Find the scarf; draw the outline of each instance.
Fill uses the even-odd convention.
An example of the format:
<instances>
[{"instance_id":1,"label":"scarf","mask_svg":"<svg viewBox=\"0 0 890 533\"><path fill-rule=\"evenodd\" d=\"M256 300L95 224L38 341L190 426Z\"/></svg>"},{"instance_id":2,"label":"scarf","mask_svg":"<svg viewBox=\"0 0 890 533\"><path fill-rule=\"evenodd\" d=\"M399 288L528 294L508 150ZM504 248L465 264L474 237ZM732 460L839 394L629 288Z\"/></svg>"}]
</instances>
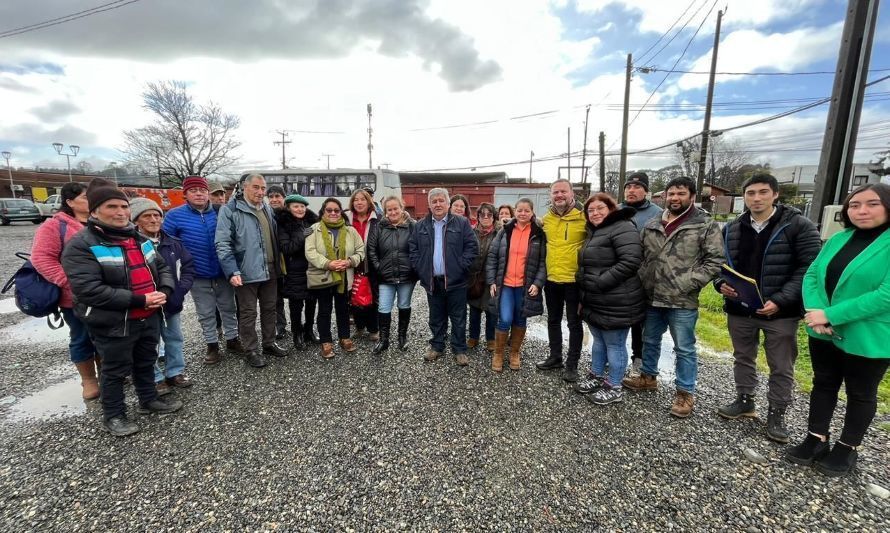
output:
<instances>
[{"instance_id":1,"label":"scarf","mask_svg":"<svg viewBox=\"0 0 890 533\"><path fill-rule=\"evenodd\" d=\"M346 258L346 239L345 220L341 218L337 223L332 224L322 219L322 225L324 229L322 233L326 251L326 257L332 260ZM331 271L332 279L336 282L337 292L341 294L345 292L345 277L343 272ZM330 231L332 229L338 230L337 252L335 252Z\"/></svg>"},{"instance_id":2,"label":"scarf","mask_svg":"<svg viewBox=\"0 0 890 533\"><path fill-rule=\"evenodd\" d=\"M120 240L124 240L128 238L135 238L137 233L136 230L136 226L130 223L125 228L117 228L103 223L94 217L90 217L87 224L93 227L106 236L111 239Z\"/></svg>"}]
</instances>

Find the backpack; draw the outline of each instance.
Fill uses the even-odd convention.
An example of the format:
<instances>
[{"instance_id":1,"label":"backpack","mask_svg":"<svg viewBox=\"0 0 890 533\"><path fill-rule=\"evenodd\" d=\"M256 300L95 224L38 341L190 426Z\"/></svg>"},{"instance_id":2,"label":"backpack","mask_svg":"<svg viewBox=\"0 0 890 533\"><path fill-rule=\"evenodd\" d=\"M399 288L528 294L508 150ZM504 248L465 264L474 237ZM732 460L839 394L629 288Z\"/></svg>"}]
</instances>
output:
<instances>
[{"instance_id":1,"label":"backpack","mask_svg":"<svg viewBox=\"0 0 890 533\"><path fill-rule=\"evenodd\" d=\"M64 323L58 305L61 291L58 286L48 281L38 273L29 259L30 253L19 252L14 255L25 262L6 283L0 291L0 294L4 294L15 285L15 305L21 312L34 317L47 317L47 323L52 330L61 328ZM63 249L65 242L64 238L67 230L67 223L60 219L59 224L60 239Z\"/></svg>"}]
</instances>

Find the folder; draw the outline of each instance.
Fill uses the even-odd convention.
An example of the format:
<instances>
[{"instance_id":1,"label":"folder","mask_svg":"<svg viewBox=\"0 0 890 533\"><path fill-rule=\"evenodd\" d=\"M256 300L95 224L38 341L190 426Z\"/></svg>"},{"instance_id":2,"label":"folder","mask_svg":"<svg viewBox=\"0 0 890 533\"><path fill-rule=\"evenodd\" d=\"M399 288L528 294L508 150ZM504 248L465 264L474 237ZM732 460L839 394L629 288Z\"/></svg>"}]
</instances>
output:
<instances>
[{"instance_id":1,"label":"folder","mask_svg":"<svg viewBox=\"0 0 890 533\"><path fill-rule=\"evenodd\" d=\"M725 264L722 267L722 277L736 292L739 295L735 298L725 297L737 302L747 308L754 310L762 309L764 306L764 301L758 287L757 281L738 272Z\"/></svg>"}]
</instances>

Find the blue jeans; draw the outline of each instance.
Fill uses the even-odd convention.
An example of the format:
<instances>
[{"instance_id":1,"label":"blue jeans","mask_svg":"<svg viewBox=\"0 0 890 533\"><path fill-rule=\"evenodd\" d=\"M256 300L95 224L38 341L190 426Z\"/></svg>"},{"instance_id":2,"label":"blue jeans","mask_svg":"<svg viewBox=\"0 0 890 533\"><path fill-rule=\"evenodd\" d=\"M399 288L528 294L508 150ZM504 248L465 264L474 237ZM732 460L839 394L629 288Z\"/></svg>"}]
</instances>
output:
<instances>
[{"instance_id":1,"label":"blue jeans","mask_svg":"<svg viewBox=\"0 0 890 533\"><path fill-rule=\"evenodd\" d=\"M184 371L185 365L183 350L183 335L181 327L181 313L165 316L165 321L161 323L161 327L160 336L163 344L159 343L159 353L164 359L164 368L162 372L159 361L155 363L154 370L155 382L159 382L165 378L172 378L180 374Z\"/></svg>"},{"instance_id":2,"label":"blue jeans","mask_svg":"<svg viewBox=\"0 0 890 533\"><path fill-rule=\"evenodd\" d=\"M379 284L378 313L387 314L391 313L396 296L398 297L398 309L410 309L412 296L415 287L415 283L400 283L396 284Z\"/></svg>"},{"instance_id":3,"label":"blue jeans","mask_svg":"<svg viewBox=\"0 0 890 533\"><path fill-rule=\"evenodd\" d=\"M66 308L60 308L65 322L69 328L69 350L70 360L75 364L93 359L96 351L86 327L83 323L76 315L72 309Z\"/></svg>"},{"instance_id":4,"label":"blue jeans","mask_svg":"<svg viewBox=\"0 0 890 533\"><path fill-rule=\"evenodd\" d=\"M593 339L593 343L591 355L591 373L597 376L603 376L608 361L609 373L606 380L608 385L613 388L620 387L628 362L628 354L626 344L630 328L608 330L600 329L592 325L587 325Z\"/></svg>"},{"instance_id":5,"label":"blue jeans","mask_svg":"<svg viewBox=\"0 0 890 533\"><path fill-rule=\"evenodd\" d=\"M483 311L471 305L469 307L469 338L479 340L481 332L481 324ZM496 320L495 314L487 311L484 312L486 321L485 326L485 340L489 341L494 340Z\"/></svg>"},{"instance_id":6,"label":"blue jeans","mask_svg":"<svg viewBox=\"0 0 890 533\"><path fill-rule=\"evenodd\" d=\"M444 287L444 279L434 277L432 293L427 293L429 312L428 324L432 333L432 337L429 343L432 349L438 352L444 352L449 319L451 324L451 335L450 342L452 350L455 355L467 352L466 337L467 300L466 295L466 288L460 288L446 291Z\"/></svg>"},{"instance_id":7,"label":"blue jeans","mask_svg":"<svg viewBox=\"0 0 890 533\"><path fill-rule=\"evenodd\" d=\"M674 350L676 355L675 371L676 375L675 384L677 389L691 394L695 392L697 373L697 361L695 329L698 316L698 309L681 309L654 307L648 307L644 328L642 373L652 376L658 376L658 362L661 352L661 342L664 332L669 329L675 346Z\"/></svg>"},{"instance_id":8,"label":"blue jeans","mask_svg":"<svg viewBox=\"0 0 890 533\"><path fill-rule=\"evenodd\" d=\"M522 328L526 327L527 320L522 314L526 292L524 287L513 287L501 286L498 290L500 291L499 302L499 318L497 328L501 331L508 331L511 325Z\"/></svg>"}]
</instances>

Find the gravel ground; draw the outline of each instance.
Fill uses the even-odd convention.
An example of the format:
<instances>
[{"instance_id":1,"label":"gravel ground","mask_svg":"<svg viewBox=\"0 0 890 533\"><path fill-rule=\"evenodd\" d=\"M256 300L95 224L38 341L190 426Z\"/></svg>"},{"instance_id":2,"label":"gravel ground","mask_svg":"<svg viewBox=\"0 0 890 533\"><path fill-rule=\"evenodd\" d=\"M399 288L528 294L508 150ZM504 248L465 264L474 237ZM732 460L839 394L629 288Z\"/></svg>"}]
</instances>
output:
<instances>
[{"instance_id":1,"label":"gravel ground","mask_svg":"<svg viewBox=\"0 0 890 533\"><path fill-rule=\"evenodd\" d=\"M405 354L393 349L382 358L372 356L368 339L358 342L359 351L324 362L313 349L295 353L257 371L231 355L214 368L200 365L202 347L194 341L198 327L190 305L186 310L188 372L198 384L178 395L186 407L172 417L136 417L143 431L127 439L115 439L100 429L98 406L91 404L80 414L39 421L9 421L10 405L0 409L0 530L82 531L305 530L689 530L796 531L827 530L886 531L890 522L890 501L869 494L867 483L890 487L890 435L874 429L868 433L857 471L847 479L830 482L814 471L784 463L781 446L765 440L763 420L728 422L714 416L714 409L732 397L732 370L725 358L707 357L700 366L700 390L693 418L675 421L668 414L673 387L663 382L658 392L628 395L624 403L600 409L571 391L555 374L535 371L530 363L548 350L544 341L529 339L522 371L492 374L484 351L474 352L470 367L455 367L452 357L424 364L426 303L421 291L415 293L410 349ZM53 384L72 383L63 341L46 341L43 347L11 341L8 329L0 333L0 397L21 397ZM26 248L34 227L0 228L0 270L6 278L18 262L8 260L9 250ZM788 413L796 438L804 433L807 401L802 397ZM22 319L18 314L0 314L0 327ZM760 454L764 465L745 459L744 449ZM68 404L78 404L77 390L68 386Z\"/></svg>"}]
</instances>

